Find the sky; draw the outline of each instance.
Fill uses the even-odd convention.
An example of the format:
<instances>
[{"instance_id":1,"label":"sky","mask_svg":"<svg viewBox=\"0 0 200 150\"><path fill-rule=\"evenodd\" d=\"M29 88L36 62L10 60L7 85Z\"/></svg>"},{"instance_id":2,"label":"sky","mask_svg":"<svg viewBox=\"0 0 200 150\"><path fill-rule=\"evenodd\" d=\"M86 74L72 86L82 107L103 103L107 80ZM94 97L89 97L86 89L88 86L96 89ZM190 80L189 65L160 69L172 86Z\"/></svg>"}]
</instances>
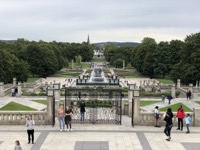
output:
<instances>
[{"instance_id":1,"label":"sky","mask_svg":"<svg viewBox=\"0 0 200 150\"><path fill-rule=\"evenodd\" d=\"M20 38L37 41L41 40L45 41L72 42L80 42L86 41L89 34L91 44L92 43L109 41L122 42L141 42L144 37L149 37L154 38L157 42L164 41L170 41L175 39L184 40L185 37L190 34L200 32L200 0L0 0L0 40L14 40Z\"/></svg>"}]
</instances>

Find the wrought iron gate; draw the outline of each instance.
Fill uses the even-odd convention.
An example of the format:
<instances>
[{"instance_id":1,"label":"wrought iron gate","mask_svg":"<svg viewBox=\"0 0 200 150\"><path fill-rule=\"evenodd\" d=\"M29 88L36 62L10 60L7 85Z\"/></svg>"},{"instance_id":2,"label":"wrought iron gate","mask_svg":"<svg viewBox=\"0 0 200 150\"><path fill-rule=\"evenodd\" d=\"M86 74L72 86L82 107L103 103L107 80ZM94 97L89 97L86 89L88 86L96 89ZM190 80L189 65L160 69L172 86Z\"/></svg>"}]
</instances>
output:
<instances>
[{"instance_id":1,"label":"wrought iron gate","mask_svg":"<svg viewBox=\"0 0 200 150\"><path fill-rule=\"evenodd\" d=\"M122 93L121 89L110 89L92 88L94 89L88 88L82 89L70 88L66 88L65 91L65 106L70 106L70 107L73 111L72 122L74 123L78 123L107 124L121 124L122 117L121 113L122 97ZM80 104L83 102L85 105L85 110L86 110L84 114L84 121L81 121L80 108Z\"/></svg>"}]
</instances>

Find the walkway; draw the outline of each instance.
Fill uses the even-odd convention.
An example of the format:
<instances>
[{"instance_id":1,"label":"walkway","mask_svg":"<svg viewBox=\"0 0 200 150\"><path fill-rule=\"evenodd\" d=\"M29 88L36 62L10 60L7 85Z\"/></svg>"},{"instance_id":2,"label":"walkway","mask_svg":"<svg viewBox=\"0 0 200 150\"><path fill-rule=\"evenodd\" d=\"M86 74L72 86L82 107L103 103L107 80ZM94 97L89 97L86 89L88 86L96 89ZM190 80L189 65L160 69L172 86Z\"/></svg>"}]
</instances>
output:
<instances>
[{"instance_id":1,"label":"walkway","mask_svg":"<svg viewBox=\"0 0 200 150\"><path fill-rule=\"evenodd\" d=\"M73 125L74 131L70 132L60 132L58 129L58 124L54 127L48 126L36 126L35 133L35 144L27 144L27 135L25 126L0 126L0 149L7 150L14 149L14 141L19 140L23 149L26 150L199 150L200 142L200 128L191 127L191 134L185 134L185 127L183 131L176 131L176 127L173 127L172 132L172 140L169 142L165 140L166 137L163 132L164 127L158 128L153 127L141 126L131 127L130 123L131 121L129 117L123 116L123 125L103 125L81 124L77 124Z\"/></svg>"}]
</instances>

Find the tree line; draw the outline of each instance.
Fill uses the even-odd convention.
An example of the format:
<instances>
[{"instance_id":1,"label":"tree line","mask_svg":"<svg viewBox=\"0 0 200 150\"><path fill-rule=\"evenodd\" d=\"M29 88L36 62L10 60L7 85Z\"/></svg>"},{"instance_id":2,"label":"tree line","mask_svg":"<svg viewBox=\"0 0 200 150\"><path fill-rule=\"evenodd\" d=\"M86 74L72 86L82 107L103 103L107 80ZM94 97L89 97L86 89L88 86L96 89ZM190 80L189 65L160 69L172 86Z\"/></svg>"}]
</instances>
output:
<instances>
[{"instance_id":1,"label":"tree line","mask_svg":"<svg viewBox=\"0 0 200 150\"><path fill-rule=\"evenodd\" d=\"M19 39L14 42L0 42L0 82L8 83L12 81L13 77L16 77L18 81L25 82L27 81L28 77L33 76L47 77L55 73L64 67L68 66L68 65L71 60L75 60L77 56L81 57L82 61L91 61L93 56L93 50L92 46L85 42L81 43L75 43L55 42L57 41L49 42L40 41L38 42L34 41L30 41L22 39Z\"/></svg>"},{"instance_id":2,"label":"tree line","mask_svg":"<svg viewBox=\"0 0 200 150\"><path fill-rule=\"evenodd\" d=\"M177 79L181 79L182 83L187 85L190 83L196 84L196 81L200 81L200 33L197 33L186 36L185 41L176 40L172 40L169 42L162 41L157 44L154 38L145 37L138 46L134 47L117 47L113 45L106 45L104 52L106 60L109 61L112 66L119 68L121 68L123 64L123 60L125 60L126 64L130 63L135 69L143 75L151 78L160 77L164 78L167 76L173 80L176 84Z\"/></svg>"}]
</instances>

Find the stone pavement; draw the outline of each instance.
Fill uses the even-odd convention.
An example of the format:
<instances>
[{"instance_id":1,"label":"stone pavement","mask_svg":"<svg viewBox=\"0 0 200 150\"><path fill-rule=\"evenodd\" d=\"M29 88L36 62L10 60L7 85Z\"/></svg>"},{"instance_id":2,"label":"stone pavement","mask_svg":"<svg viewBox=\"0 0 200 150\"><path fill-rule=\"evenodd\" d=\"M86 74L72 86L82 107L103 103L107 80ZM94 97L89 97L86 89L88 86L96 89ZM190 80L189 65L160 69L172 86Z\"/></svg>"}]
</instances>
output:
<instances>
[{"instance_id":1,"label":"stone pavement","mask_svg":"<svg viewBox=\"0 0 200 150\"><path fill-rule=\"evenodd\" d=\"M130 123L131 119L123 115L123 120L122 125L115 125L83 124L74 124L73 127L74 131L68 132L59 132L57 123L55 127L47 126L36 126L35 133L35 144L28 144L27 139L26 126L0 126L0 150L9 150L14 149L14 141L19 140L23 149L24 150L199 150L200 144L200 128L195 127L191 127L191 134L185 134L185 131L176 131L176 127L173 127L172 132L172 140L169 142L165 140L166 137L163 132L164 127L158 128L146 126L138 126L132 127Z\"/></svg>"}]
</instances>

